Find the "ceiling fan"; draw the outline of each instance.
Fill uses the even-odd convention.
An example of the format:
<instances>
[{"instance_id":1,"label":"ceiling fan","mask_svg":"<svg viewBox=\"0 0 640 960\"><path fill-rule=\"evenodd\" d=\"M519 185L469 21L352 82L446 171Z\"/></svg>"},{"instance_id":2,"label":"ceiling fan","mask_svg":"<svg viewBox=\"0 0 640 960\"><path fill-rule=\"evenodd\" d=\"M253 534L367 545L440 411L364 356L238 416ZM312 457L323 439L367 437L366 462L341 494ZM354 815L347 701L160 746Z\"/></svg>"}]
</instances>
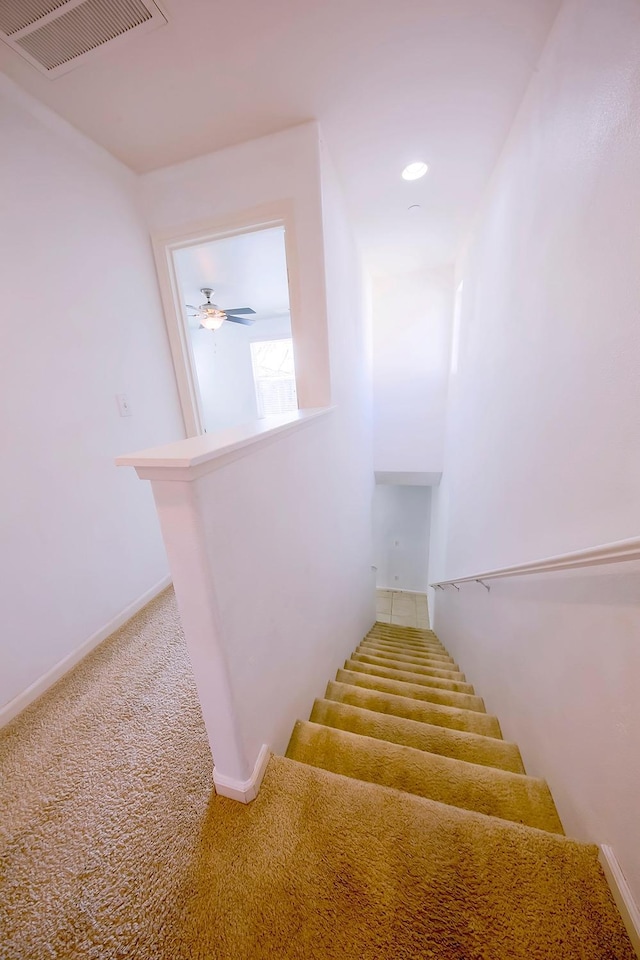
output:
<instances>
[{"instance_id":1,"label":"ceiling fan","mask_svg":"<svg viewBox=\"0 0 640 960\"><path fill-rule=\"evenodd\" d=\"M218 330L225 320L250 326L254 321L250 316L257 312L248 307L222 310L217 304L211 302L211 298L214 292L212 288L201 288L201 292L206 298L206 302L197 307L186 304L187 309L195 312L189 316L199 319L201 327L211 330Z\"/></svg>"}]
</instances>

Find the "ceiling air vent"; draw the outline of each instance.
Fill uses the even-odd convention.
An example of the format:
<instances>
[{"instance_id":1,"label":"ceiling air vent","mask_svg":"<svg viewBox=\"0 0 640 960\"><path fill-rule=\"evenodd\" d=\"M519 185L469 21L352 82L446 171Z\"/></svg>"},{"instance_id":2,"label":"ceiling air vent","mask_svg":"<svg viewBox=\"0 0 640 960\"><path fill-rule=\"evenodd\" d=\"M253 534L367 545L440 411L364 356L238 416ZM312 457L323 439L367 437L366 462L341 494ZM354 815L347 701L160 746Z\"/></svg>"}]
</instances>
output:
<instances>
[{"instance_id":1,"label":"ceiling air vent","mask_svg":"<svg viewBox=\"0 0 640 960\"><path fill-rule=\"evenodd\" d=\"M147 32L166 23L166 19L153 0L19 0L0 0L0 37L45 75L54 78L78 66L107 44L111 45L135 33Z\"/></svg>"}]
</instances>

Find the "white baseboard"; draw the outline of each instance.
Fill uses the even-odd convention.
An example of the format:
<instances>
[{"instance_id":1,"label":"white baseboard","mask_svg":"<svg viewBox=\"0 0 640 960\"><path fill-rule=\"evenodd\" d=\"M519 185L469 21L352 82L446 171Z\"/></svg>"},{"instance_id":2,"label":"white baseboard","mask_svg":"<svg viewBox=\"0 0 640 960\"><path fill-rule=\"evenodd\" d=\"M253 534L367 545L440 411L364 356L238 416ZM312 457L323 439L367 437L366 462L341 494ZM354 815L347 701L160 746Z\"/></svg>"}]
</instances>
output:
<instances>
[{"instance_id":1,"label":"white baseboard","mask_svg":"<svg viewBox=\"0 0 640 960\"><path fill-rule=\"evenodd\" d=\"M118 629L167 587L171 584L171 576L166 576L128 606L102 628L91 636L79 647L60 661L51 669L0 709L0 728L8 723L47 690L104 640Z\"/></svg>"},{"instance_id":2,"label":"white baseboard","mask_svg":"<svg viewBox=\"0 0 640 960\"><path fill-rule=\"evenodd\" d=\"M628 884L612 848L607 845L601 845L599 849L599 860L631 942L636 954L640 959L640 911L634 899Z\"/></svg>"},{"instance_id":3,"label":"white baseboard","mask_svg":"<svg viewBox=\"0 0 640 960\"><path fill-rule=\"evenodd\" d=\"M257 796L271 754L268 744L263 744L259 752L252 775L245 781L240 781L226 776L217 772L215 766L213 777L216 793L222 796L236 800L243 803L249 803Z\"/></svg>"}]
</instances>

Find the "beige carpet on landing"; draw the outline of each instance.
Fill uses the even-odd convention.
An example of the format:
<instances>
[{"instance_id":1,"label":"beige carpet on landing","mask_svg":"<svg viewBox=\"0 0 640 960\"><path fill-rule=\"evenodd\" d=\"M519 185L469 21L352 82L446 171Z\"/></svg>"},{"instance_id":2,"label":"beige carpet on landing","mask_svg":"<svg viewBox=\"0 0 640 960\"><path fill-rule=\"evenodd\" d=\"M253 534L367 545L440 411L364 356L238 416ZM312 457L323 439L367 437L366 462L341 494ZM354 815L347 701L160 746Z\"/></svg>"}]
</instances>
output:
<instances>
[{"instance_id":1,"label":"beige carpet on landing","mask_svg":"<svg viewBox=\"0 0 640 960\"><path fill-rule=\"evenodd\" d=\"M290 751L300 759L272 758L258 799L248 807L213 795L208 746L172 593L165 592L0 735L0 956L4 959L140 958L146 960L252 960L256 958L339 958L343 960L544 960L632 960L634 956L599 869L594 848L565 838L545 783L525 776L517 747L502 740L496 721L480 733L470 714L486 717L482 703L455 697L476 697L458 670L427 665L451 663L433 635L386 633L377 627L352 658L344 675L314 707L311 721L296 725ZM421 681L432 675L455 683L430 687ZM384 685L374 688L356 678L379 678ZM429 796L428 781L450 804ZM515 821L544 820L545 830ZM380 673L358 670L357 664L380 666ZM395 679L393 663L400 663L401 678Z\"/></svg>"}]
</instances>

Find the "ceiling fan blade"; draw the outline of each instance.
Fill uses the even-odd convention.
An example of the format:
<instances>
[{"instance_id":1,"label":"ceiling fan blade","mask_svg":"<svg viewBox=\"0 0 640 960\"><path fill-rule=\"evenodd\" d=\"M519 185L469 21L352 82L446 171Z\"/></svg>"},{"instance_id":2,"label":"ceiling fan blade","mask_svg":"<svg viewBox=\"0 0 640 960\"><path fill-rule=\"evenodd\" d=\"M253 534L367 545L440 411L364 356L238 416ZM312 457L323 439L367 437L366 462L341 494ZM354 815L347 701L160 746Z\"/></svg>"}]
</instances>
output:
<instances>
[{"instance_id":1,"label":"ceiling fan blade","mask_svg":"<svg viewBox=\"0 0 640 960\"><path fill-rule=\"evenodd\" d=\"M192 310L197 313L198 312L199 312L198 308L194 306L189 304L185 304L185 306L187 309Z\"/></svg>"},{"instance_id":2,"label":"ceiling fan blade","mask_svg":"<svg viewBox=\"0 0 640 960\"><path fill-rule=\"evenodd\" d=\"M249 315L254 314L257 312L251 308L245 307L246 308L228 309L223 310L227 315L232 314Z\"/></svg>"},{"instance_id":3,"label":"ceiling fan blade","mask_svg":"<svg viewBox=\"0 0 640 960\"><path fill-rule=\"evenodd\" d=\"M232 315L227 313L227 321L247 325L251 325L255 322L254 319L245 317L237 316Z\"/></svg>"}]
</instances>

